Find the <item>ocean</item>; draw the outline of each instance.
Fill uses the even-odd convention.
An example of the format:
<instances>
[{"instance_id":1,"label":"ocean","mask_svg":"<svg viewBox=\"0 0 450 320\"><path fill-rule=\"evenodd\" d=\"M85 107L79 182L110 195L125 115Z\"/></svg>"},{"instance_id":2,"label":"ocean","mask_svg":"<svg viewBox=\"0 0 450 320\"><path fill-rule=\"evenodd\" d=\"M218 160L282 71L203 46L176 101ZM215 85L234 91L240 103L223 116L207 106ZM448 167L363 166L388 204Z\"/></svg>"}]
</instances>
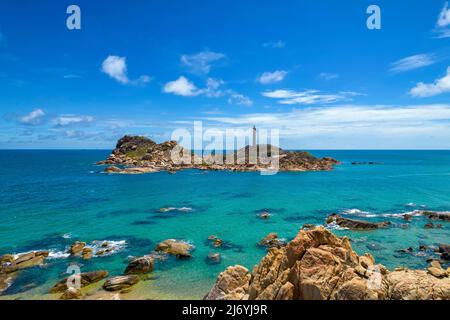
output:
<instances>
[{"instance_id":1,"label":"ocean","mask_svg":"<svg viewBox=\"0 0 450 320\"><path fill-rule=\"evenodd\" d=\"M119 275L124 271L129 257L150 254L158 242L172 238L186 241L195 246L192 259L186 260L167 259L156 263L154 272L124 297L146 299L201 299L209 290L220 272L230 265L241 264L250 269L265 255L266 250L255 245L268 233L275 232L282 238L291 240L305 223L323 225L329 213L339 213L347 217L372 221L390 221L394 223L389 228L362 232L343 230L329 226L336 234L350 236L353 248L360 254L370 252L378 262L390 268L401 266L425 269L427 257L435 257L432 251L418 251L420 245L430 246L450 242L450 224L443 222L443 229L425 229L424 225L429 221L423 217L414 217L411 222L405 222L400 214L420 210L450 211L450 151L310 151L317 156L331 156L343 162L329 172L280 173L273 176L264 176L254 172L242 173L220 171L208 172L188 170L172 174L164 172L141 175L109 175L102 173L103 168L95 163L106 158L110 152L105 150L21 151L1 150L0 158L0 254L27 252L33 250L50 250L51 254L44 266L21 271L13 283L0 298L45 299L56 298L48 293L48 289L58 280L67 276L66 271L70 263L78 263L82 272L105 269L112 275ZM64 251L76 240L87 242L108 240L116 246L111 254L86 261L68 256ZM223 248L213 248L207 240L210 235L219 236L227 245ZM210 264L206 258L210 252L219 252L222 258L219 264ZM265 210L273 215L267 220L260 219L257 214ZM398 251L412 246L413 252L403 253ZM356 165L351 162L369 162L377 163ZM164 207L174 209L167 212L159 212Z\"/></svg>"}]
</instances>

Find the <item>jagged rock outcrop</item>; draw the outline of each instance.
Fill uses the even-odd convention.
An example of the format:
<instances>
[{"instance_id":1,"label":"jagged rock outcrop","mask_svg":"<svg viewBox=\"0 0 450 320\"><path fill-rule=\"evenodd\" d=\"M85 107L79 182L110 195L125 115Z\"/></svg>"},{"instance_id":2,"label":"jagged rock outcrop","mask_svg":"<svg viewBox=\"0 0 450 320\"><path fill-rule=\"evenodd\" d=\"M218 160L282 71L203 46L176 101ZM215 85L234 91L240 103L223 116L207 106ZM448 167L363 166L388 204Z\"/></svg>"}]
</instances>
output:
<instances>
[{"instance_id":1,"label":"jagged rock outcrop","mask_svg":"<svg viewBox=\"0 0 450 320\"><path fill-rule=\"evenodd\" d=\"M329 157L318 158L306 152L292 151L285 151L277 147L269 145L248 146L237 151L226 154L212 154L201 156L178 145L176 141L169 141L159 144L145 137L137 136L125 136L117 142L116 147L107 160L97 162L101 165L112 165L105 169L105 173L116 174L137 174L155 172L165 170L172 173L182 169L219 170L242 171L254 171L269 170L274 162L278 162L280 171L315 171L330 170L339 162ZM184 156L182 160L174 160L173 154Z\"/></svg>"},{"instance_id":2,"label":"jagged rock outcrop","mask_svg":"<svg viewBox=\"0 0 450 320\"><path fill-rule=\"evenodd\" d=\"M339 226L343 228L347 228L353 230L372 230L389 226L392 223L385 221L387 222L383 222L375 223L361 220L357 220L345 218L337 214L332 214L327 218L326 222L327 224L334 223Z\"/></svg>"},{"instance_id":3,"label":"jagged rock outcrop","mask_svg":"<svg viewBox=\"0 0 450 320\"><path fill-rule=\"evenodd\" d=\"M45 259L48 257L49 253L48 251L34 251L32 252L26 253L15 256L9 254L5 255L0 258L0 273L4 273L6 274L18 271L24 269L36 266L43 264Z\"/></svg>"},{"instance_id":4,"label":"jagged rock outcrop","mask_svg":"<svg viewBox=\"0 0 450 320\"><path fill-rule=\"evenodd\" d=\"M450 299L450 280L448 272L440 278L436 277L424 270L410 270L403 267L390 272L382 265L376 264L374 259L369 253L359 257L352 249L349 239L345 237L339 238L323 227L318 227L310 230L301 230L297 236L285 247L270 249L268 253L254 269L251 274L244 268L240 266L230 267L220 275L210 292L206 295L205 299L237 300L241 299L258 300L362 300L375 299L379 300L392 299Z\"/></svg>"},{"instance_id":5,"label":"jagged rock outcrop","mask_svg":"<svg viewBox=\"0 0 450 320\"><path fill-rule=\"evenodd\" d=\"M127 275L123 276L118 276L107 280L102 287L103 287L104 290L109 291L117 291L121 290L128 289L139 282L140 280L138 276L134 275Z\"/></svg>"}]
</instances>

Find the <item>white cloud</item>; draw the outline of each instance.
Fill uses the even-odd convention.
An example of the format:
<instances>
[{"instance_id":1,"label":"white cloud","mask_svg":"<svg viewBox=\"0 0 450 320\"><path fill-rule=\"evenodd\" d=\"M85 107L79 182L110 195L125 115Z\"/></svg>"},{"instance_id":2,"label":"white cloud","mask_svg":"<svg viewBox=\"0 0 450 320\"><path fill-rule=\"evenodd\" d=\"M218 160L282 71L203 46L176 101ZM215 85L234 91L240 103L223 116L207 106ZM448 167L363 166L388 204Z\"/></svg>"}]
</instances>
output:
<instances>
[{"instance_id":1,"label":"white cloud","mask_svg":"<svg viewBox=\"0 0 450 320\"><path fill-rule=\"evenodd\" d=\"M308 90L299 92L291 90L279 89L280 90L269 91L263 92L262 95L269 98L278 99L278 103L283 104L289 105L302 104L308 105L313 104L326 104L335 103L339 101L347 100L351 100L351 97L361 94L354 92L340 92L336 94L323 94L316 90Z\"/></svg>"},{"instance_id":2,"label":"white cloud","mask_svg":"<svg viewBox=\"0 0 450 320\"><path fill-rule=\"evenodd\" d=\"M450 9L448 5L448 2L445 2L444 6L440 13L438 18L437 25L439 27L446 27L450 25Z\"/></svg>"},{"instance_id":3,"label":"white cloud","mask_svg":"<svg viewBox=\"0 0 450 320\"><path fill-rule=\"evenodd\" d=\"M436 28L435 26L434 32L438 34L436 38L445 38L450 37L450 12L449 3L445 2L444 6L441 11L438 17L438 19L436 23Z\"/></svg>"},{"instance_id":4,"label":"white cloud","mask_svg":"<svg viewBox=\"0 0 450 320\"><path fill-rule=\"evenodd\" d=\"M228 103L233 104L241 105L246 106L251 106L253 105L253 101L248 97L242 94L234 92L235 91L230 91L229 94Z\"/></svg>"},{"instance_id":5,"label":"white cloud","mask_svg":"<svg viewBox=\"0 0 450 320\"><path fill-rule=\"evenodd\" d=\"M20 123L28 125L37 125L41 123L42 123L43 119L46 114L45 113L42 109L39 108L34 110L28 114L19 118Z\"/></svg>"},{"instance_id":6,"label":"white cloud","mask_svg":"<svg viewBox=\"0 0 450 320\"><path fill-rule=\"evenodd\" d=\"M186 54L181 56L181 63L187 67L192 73L199 74L207 74L211 71L213 63L225 58L225 54L217 52L207 51L200 52L195 54L188 55Z\"/></svg>"},{"instance_id":7,"label":"white cloud","mask_svg":"<svg viewBox=\"0 0 450 320\"><path fill-rule=\"evenodd\" d=\"M289 112L247 114L234 117L216 116L205 117L206 125L211 126L242 128L251 128L255 123L258 128L279 129L282 139L292 140L292 146L304 148L377 148L381 149L390 148L402 149L413 148L446 148L450 147L449 135L450 137L450 104L437 104L433 105L407 105L403 106L389 105L343 105L295 109Z\"/></svg>"},{"instance_id":8,"label":"white cloud","mask_svg":"<svg viewBox=\"0 0 450 320\"><path fill-rule=\"evenodd\" d=\"M250 98L242 94L238 93L233 90L229 89L222 89L224 82L222 79L208 78L206 81L206 86L200 89L196 87L196 85L184 76L180 76L178 79L167 83L164 85L163 92L188 97L198 96L202 96L210 98L228 97L228 103L247 106L251 106L253 102Z\"/></svg>"},{"instance_id":9,"label":"white cloud","mask_svg":"<svg viewBox=\"0 0 450 320\"><path fill-rule=\"evenodd\" d=\"M283 80L287 74L289 72L282 70L276 70L278 71L270 72L264 72L258 79L258 81L262 84L270 84L279 82Z\"/></svg>"},{"instance_id":10,"label":"white cloud","mask_svg":"<svg viewBox=\"0 0 450 320\"><path fill-rule=\"evenodd\" d=\"M339 78L339 75L334 73L331 73L323 72L319 74L319 77L323 79L328 81L331 80L338 78Z\"/></svg>"},{"instance_id":11,"label":"white cloud","mask_svg":"<svg viewBox=\"0 0 450 320\"><path fill-rule=\"evenodd\" d=\"M62 115L53 119L53 123L57 126L66 126L78 124L89 123L94 121L94 119L92 116L88 116L68 115Z\"/></svg>"},{"instance_id":12,"label":"white cloud","mask_svg":"<svg viewBox=\"0 0 450 320\"><path fill-rule=\"evenodd\" d=\"M412 70L428 66L433 64L438 61L434 54L418 54L407 57L403 58L397 61L392 63L390 68L390 72L394 73L398 73Z\"/></svg>"},{"instance_id":13,"label":"white cloud","mask_svg":"<svg viewBox=\"0 0 450 320\"><path fill-rule=\"evenodd\" d=\"M128 72L127 68L126 59L125 57L112 56L110 55L103 61L102 66L102 72L106 74L112 78L120 83L124 84L141 85L145 84L151 81L151 77L144 75L140 76L137 80L130 80L128 76Z\"/></svg>"},{"instance_id":14,"label":"white cloud","mask_svg":"<svg viewBox=\"0 0 450 320\"><path fill-rule=\"evenodd\" d=\"M177 80L171 81L165 84L163 91L166 93L171 93L176 95L185 96L195 96L199 94L197 89L196 86L185 77L184 76L180 76Z\"/></svg>"},{"instance_id":15,"label":"white cloud","mask_svg":"<svg viewBox=\"0 0 450 320\"><path fill-rule=\"evenodd\" d=\"M415 87L410 90L410 94L414 97L429 97L438 95L443 93L450 92L450 67L448 67L447 72L445 76L436 80L432 83L428 84L422 82L418 83Z\"/></svg>"},{"instance_id":16,"label":"white cloud","mask_svg":"<svg viewBox=\"0 0 450 320\"><path fill-rule=\"evenodd\" d=\"M262 45L265 48L284 48L286 46L285 42L279 40L275 42L267 42Z\"/></svg>"}]
</instances>

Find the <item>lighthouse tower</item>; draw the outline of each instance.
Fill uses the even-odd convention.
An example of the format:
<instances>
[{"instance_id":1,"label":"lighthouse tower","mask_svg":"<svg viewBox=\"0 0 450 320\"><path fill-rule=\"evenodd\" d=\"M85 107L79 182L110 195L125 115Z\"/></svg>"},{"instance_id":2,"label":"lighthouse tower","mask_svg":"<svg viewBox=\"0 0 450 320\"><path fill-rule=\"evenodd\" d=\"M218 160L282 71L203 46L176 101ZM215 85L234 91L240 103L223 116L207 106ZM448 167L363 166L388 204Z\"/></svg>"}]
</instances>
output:
<instances>
[{"instance_id":1,"label":"lighthouse tower","mask_svg":"<svg viewBox=\"0 0 450 320\"><path fill-rule=\"evenodd\" d=\"M254 125L253 130L253 135L252 146L255 147L256 147L256 128Z\"/></svg>"}]
</instances>

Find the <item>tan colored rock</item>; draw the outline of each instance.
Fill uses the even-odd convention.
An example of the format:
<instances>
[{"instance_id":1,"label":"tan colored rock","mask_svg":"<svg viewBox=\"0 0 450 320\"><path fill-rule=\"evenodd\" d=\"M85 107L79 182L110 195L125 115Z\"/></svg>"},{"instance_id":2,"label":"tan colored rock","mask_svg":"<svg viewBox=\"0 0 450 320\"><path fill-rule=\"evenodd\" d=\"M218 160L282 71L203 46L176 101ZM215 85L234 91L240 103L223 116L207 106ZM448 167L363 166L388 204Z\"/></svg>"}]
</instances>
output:
<instances>
[{"instance_id":1,"label":"tan colored rock","mask_svg":"<svg viewBox=\"0 0 450 320\"><path fill-rule=\"evenodd\" d=\"M0 273L0 295L10 287L13 281L13 275L4 273Z\"/></svg>"},{"instance_id":2,"label":"tan colored rock","mask_svg":"<svg viewBox=\"0 0 450 320\"><path fill-rule=\"evenodd\" d=\"M128 289L139 282L139 277L135 275L127 275L125 276L120 276L109 279L104 283L103 288L104 290L109 291L115 291L124 290Z\"/></svg>"},{"instance_id":3,"label":"tan colored rock","mask_svg":"<svg viewBox=\"0 0 450 320\"><path fill-rule=\"evenodd\" d=\"M192 257L190 252L193 248L193 246L185 242L176 240L174 239L169 239L160 243L156 246L155 251L160 252L164 252L168 254L173 255L180 259L184 258L188 258Z\"/></svg>"},{"instance_id":4,"label":"tan colored rock","mask_svg":"<svg viewBox=\"0 0 450 320\"><path fill-rule=\"evenodd\" d=\"M80 255L85 247L86 245L86 243L85 242L75 241L70 247L68 251L71 255Z\"/></svg>"},{"instance_id":5,"label":"tan colored rock","mask_svg":"<svg viewBox=\"0 0 450 320\"><path fill-rule=\"evenodd\" d=\"M220 275L207 297L211 299L229 299L246 297L250 300L270 300L281 299L304 300L375 300L398 299L450 299L450 278L446 277L438 278L422 270L411 270L404 268L399 268L390 273L384 266L375 263L374 257L369 254L358 256L352 249L349 239L345 237L339 238L323 227L318 227L310 230L301 230L295 238L284 247L270 249L267 254L253 270L251 278L245 277L231 276L232 270L228 269Z\"/></svg>"},{"instance_id":6,"label":"tan colored rock","mask_svg":"<svg viewBox=\"0 0 450 320\"><path fill-rule=\"evenodd\" d=\"M80 299L82 296L82 294L80 290L73 287L69 287L61 296L60 299L63 300L71 300Z\"/></svg>"},{"instance_id":7,"label":"tan colored rock","mask_svg":"<svg viewBox=\"0 0 450 320\"><path fill-rule=\"evenodd\" d=\"M286 244L285 243L285 242L279 238L277 233L269 233L268 235L261 240L258 244L260 246L269 248L276 247L280 247Z\"/></svg>"},{"instance_id":8,"label":"tan colored rock","mask_svg":"<svg viewBox=\"0 0 450 320\"><path fill-rule=\"evenodd\" d=\"M242 300L246 298L248 289L248 284L250 280L250 275L249 271L245 267L238 265L228 267L225 271L220 274L216 282L211 290L205 298L205 300Z\"/></svg>"},{"instance_id":9,"label":"tan colored rock","mask_svg":"<svg viewBox=\"0 0 450 320\"><path fill-rule=\"evenodd\" d=\"M351 230L374 230L380 228L384 228L390 225L391 223L387 221L386 222L376 223L361 220L357 220L345 218L337 214L331 214L326 220L326 224L335 223L341 227L350 229Z\"/></svg>"},{"instance_id":10,"label":"tan colored rock","mask_svg":"<svg viewBox=\"0 0 450 320\"><path fill-rule=\"evenodd\" d=\"M447 276L446 271L441 268L438 268L431 266L427 268L428 272L432 275L437 278L442 278Z\"/></svg>"}]
</instances>

